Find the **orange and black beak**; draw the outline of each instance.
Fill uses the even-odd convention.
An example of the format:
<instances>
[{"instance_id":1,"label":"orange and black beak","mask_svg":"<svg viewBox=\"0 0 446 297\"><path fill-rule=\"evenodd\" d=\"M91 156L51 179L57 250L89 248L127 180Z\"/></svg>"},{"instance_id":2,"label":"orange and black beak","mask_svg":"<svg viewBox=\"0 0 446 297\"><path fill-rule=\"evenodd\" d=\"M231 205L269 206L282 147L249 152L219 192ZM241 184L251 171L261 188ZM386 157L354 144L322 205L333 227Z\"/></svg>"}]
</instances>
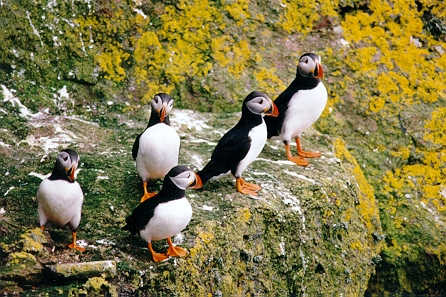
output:
<instances>
[{"instance_id":1,"label":"orange and black beak","mask_svg":"<svg viewBox=\"0 0 446 297\"><path fill-rule=\"evenodd\" d=\"M317 63L317 64L314 75L316 79L317 78L322 79L323 77L323 69L321 64L319 63Z\"/></svg>"},{"instance_id":2,"label":"orange and black beak","mask_svg":"<svg viewBox=\"0 0 446 297\"><path fill-rule=\"evenodd\" d=\"M166 116L167 112L166 114L166 108L167 107L163 106L160 111L160 121L163 122L164 122L164 120Z\"/></svg>"},{"instance_id":3,"label":"orange and black beak","mask_svg":"<svg viewBox=\"0 0 446 297\"><path fill-rule=\"evenodd\" d=\"M77 163L74 163L71 168L68 169L67 172L68 177L71 182L74 182L75 180L75 174L77 167Z\"/></svg>"},{"instance_id":4,"label":"orange and black beak","mask_svg":"<svg viewBox=\"0 0 446 297\"><path fill-rule=\"evenodd\" d=\"M279 113L278 109L274 102L271 102L271 108L267 111L265 112L265 116L267 116L278 117Z\"/></svg>"},{"instance_id":5,"label":"orange and black beak","mask_svg":"<svg viewBox=\"0 0 446 297\"><path fill-rule=\"evenodd\" d=\"M201 189L203 186L203 184L200 176L196 173L195 174L195 182L192 184L191 184L190 188L193 189Z\"/></svg>"}]
</instances>

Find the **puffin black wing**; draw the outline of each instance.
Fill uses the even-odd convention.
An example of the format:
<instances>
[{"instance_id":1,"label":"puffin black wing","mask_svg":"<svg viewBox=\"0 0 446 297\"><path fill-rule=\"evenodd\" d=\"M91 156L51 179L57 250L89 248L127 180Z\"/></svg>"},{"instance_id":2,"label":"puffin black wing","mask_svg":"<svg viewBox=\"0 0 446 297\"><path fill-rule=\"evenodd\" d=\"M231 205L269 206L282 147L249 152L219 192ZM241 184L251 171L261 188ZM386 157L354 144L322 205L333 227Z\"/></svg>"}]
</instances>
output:
<instances>
[{"instance_id":1,"label":"puffin black wing","mask_svg":"<svg viewBox=\"0 0 446 297\"><path fill-rule=\"evenodd\" d=\"M249 150L251 145L251 140L244 129L241 129L236 126L227 132L219 141L212 154L210 162L197 174L201 177L203 183L205 183L211 178L227 172L230 170L234 174L240 161L245 157Z\"/></svg>"},{"instance_id":2,"label":"puffin black wing","mask_svg":"<svg viewBox=\"0 0 446 297\"><path fill-rule=\"evenodd\" d=\"M288 105L293 95L298 91L296 86L293 81L286 90L282 92L274 102L278 109L279 113L279 117L265 117L264 120L266 124L267 128L268 135L267 137L269 138L280 135L283 123Z\"/></svg>"},{"instance_id":3,"label":"puffin black wing","mask_svg":"<svg viewBox=\"0 0 446 297\"><path fill-rule=\"evenodd\" d=\"M136 138L132 148L132 156L134 160L136 160L138 152L139 146L139 141L142 134L143 133L139 134Z\"/></svg>"},{"instance_id":4,"label":"puffin black wing","mask_svg":"<svg viewBox=\"0 0 446 297\"><path fill-rule=\"evenodd\" d=\"M137 234L140 230L144 229L149 221L153 216L155 208L160 202L160 195L155 196L146 200L138 205L133 211L131 215L126 218L126 225L121 229L130 231L133 234Z\"/></svg>"}]
</instances>

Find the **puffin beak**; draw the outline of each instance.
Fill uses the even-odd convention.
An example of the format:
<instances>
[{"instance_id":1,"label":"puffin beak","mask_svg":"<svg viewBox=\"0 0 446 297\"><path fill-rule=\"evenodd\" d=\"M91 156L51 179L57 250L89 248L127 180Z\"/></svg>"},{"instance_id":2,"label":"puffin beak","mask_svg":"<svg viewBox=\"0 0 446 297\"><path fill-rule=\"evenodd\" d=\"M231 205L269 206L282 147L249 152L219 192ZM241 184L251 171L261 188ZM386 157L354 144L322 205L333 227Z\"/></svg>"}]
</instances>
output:
<instances>
[{"instance_id":1,"label":"puffin beak","mask_svg":"<svg viewBox=\"0 0 446 297\"><path fill-rule=\"evenodd\" d=\"M166 116L166 108L167 107L163 106L160 111L160 121L163 122L164 122L164 120Z\"/></svg>"},{"instance_id":2,"label":"puffin beak","mask_svg":"<svg viewBox=\"0 0 446 297\"><path fill-rule=\"evenodd\" d=\"M75 180L75 172L77 168L77 163L73 164L71 168L68 171L69 175L68 177L71 182L74 182Z\"/></svg>"},{"instance_id":3,"label":"puffin beak","mask_svg":"<svg viewBox=\"0 0 446 297\"><path fill-rule=\"evenodd\" d=\"M195 174L195 182L189 187L192 189L199 189L203 187L203 185L202 181L200 177L196 172Z\"/></svg>"},{"instance_id":4,"label":"puffin beak","mask_svg":"<svg viewBox=\"0 0 446 297\"><path fill-rule=\"evenodd\" d=\"M320 63L317 63L317 76L314 77L321 79L323 78L323 69Z\"/></svg>"},{"instance_id":5,"label":"puffin beak","mask_svg":"<svg viewBox=\"0 0 446 297\"><path fill-rule=\"evenodd\" d=\"M278 117L279 113L278 109L274 102L271 102L271 108L267 111L266 111L265 115L267 116Z\"/></svg>"}]
</instances>

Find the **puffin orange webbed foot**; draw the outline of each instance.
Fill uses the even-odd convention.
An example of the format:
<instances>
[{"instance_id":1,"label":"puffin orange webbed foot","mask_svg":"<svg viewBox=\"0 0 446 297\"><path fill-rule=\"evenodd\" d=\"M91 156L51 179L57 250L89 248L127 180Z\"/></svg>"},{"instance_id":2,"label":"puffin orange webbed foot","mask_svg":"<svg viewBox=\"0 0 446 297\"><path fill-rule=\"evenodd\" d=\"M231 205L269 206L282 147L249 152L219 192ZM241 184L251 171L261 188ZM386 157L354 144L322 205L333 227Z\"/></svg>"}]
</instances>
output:
<instances>
[{"instance_id":1,"label":"puffin orange webbed foot","mask_svg":"<svg viewBox=\"0 0 446 297\"><path fill-rule=\"evenodd\" d=\"M168 256L184 257L187 256L188 252L186 249L176 246L169 246L167 253Z\"/></svg>"},{"instance_id":2,"label":"puffin orange webbed foot","mask_svg":"<svg viewBox=\"0 0 446 297\"><path fill-rule=\"evenodd\" d=\"M160 262L169 258L169 256L165 254L155 252L152 247L152 245L149 241L148 246L148 248L152 255L152 258L154 262Z\"/></svg>"},{"instance_id":3,"label":"puffin orange webbed foot","mask_svg":"<svg viewBox=\"0 0 446 297\"><path fill-rule=\"evenodd\" d=\"M153 261L158 263L159 262L163 261L169 258L169 256L165 254L154 252L153 254L152 252L152 257Z\"/></svg>"},{"instance_id":4,"label":"puffin orange webbed foot","mask_svg":"<svg viewBox=\"0 0 446 297\"><path fill-rule=\"evenodd\" d=\"M178 246L174 246L172 242L170 237L168 237L167 240L169 247L167 253L168 256L181 257L185 257L188 253L189 252L185 249Z\"/></svg>"},{"instance_id":5,"label":"puffin orange webbed foot","mask_svg":"<svg viewBox=\"0 0 446 297\"><path fill-rule=\"evenodd\" d=\"M76 244L72 243L71 243L67 245L69 248L79 250L77 251L84 252L85 250L86 249Z\"/></svg>"},{"instance_id":6,"label":"puffin orange webbed foot","mask_svg":"<svg viewBox=\"0 0 446 297\"><path fill-rule=\"evenodd\" d=\"M76 240L77 236L76 232L72 232L72 236L73 240L72 243L68 244L67 246L72 249L75 249L81 252L84 252L85 250L86 249L76 244Z\"/></svg>"},{"instance_id":7,"label":"puffin orange webbed foot","mask_svg":"<svg viewBox=\"0 0 446 297\"><path fill-rule=\"evenodd\" d=\"M322 155L321 154L320 152L312 152L302 151L298 151L298 155L301 157L306 158L318 158Z\"/></svg>"},{"instance_id":8,"label":"puffin orange webbed foot","mask_svg":"<svg viewBox=\"0 0 446 297\"><path fill-rule=\"evenodd\" d=\"M256 196L258 191L262 188L261 187L257 185L248 183L246 182L241 178L236 178L236 185L237 191L243 194Z\"/></svg>"},{"instance_id":9,"label":"puffin orange webbed foot","mask_svg":"<svg viewBox=\"0 0 446 297\"><path fill-rule=\"evenodd\" d=\"M302 147L299 136L298 138L297 136L295 140L296 142L297 152L298 156L305 158L317 158L321 156L321 153L319 152L308 152L303 150Z\"/></svg>"},{"instance_id":10,"label":"puffin orange webbed foot","mask_svg":"<svg viewBox=\"0 0 446 297\"><path fill-rule=\"evenodd\" d=\"M309 162L302 157L300 156L288 156L288 160L295 163L296 164L300 166L301 166L305 167L309 165Z\"/></svg>"},{"instance_id":11,"label":"puffin orange webbed foot","mask_svg":"<svg viewBox=\"0 0 446 297\"><path fill-rule=\"evenodd\" d=\"M250 183L249 183L245 181L243 185L243 187L247 188L256 192L258 192L261 188L262 187L256 184Z\"/></svg>"}]
</instances>

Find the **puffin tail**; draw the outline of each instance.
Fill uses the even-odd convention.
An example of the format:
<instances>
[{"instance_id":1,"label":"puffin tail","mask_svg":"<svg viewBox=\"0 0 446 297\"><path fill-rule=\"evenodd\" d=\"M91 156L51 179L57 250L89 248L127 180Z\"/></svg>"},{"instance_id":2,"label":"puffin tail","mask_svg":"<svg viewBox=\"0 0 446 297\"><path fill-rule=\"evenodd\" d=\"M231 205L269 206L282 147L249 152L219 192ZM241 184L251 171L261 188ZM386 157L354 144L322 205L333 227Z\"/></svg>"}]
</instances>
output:
<instances>
[{"instance_id":1,"label":"puffin tail","mask_svg":"<svg viewBox=\"0 0 446 297\"><path fill-rule=\"evenodd\" d=\"M130 214L130 216L126 218L126 222L127 224L120 229L125 230L126 230L130 232L131 234L135 234L137 233L137 229L135 223L133 222L133 218Z\"/></svg>"},{"instance_id":2,"label":"puffin tail","mask_svg":"<svg viewBox=\"0 0 446 297\"><path fill-rule=\"evenodd\" d=\"M215 161L211 159L207 165L201 170L196 173L200 176L203 185L213 177L217 176L223 173L225 173L223 169L223 171L218 167L216 162L213 162Z\"/></svg>"}]
</instances>

